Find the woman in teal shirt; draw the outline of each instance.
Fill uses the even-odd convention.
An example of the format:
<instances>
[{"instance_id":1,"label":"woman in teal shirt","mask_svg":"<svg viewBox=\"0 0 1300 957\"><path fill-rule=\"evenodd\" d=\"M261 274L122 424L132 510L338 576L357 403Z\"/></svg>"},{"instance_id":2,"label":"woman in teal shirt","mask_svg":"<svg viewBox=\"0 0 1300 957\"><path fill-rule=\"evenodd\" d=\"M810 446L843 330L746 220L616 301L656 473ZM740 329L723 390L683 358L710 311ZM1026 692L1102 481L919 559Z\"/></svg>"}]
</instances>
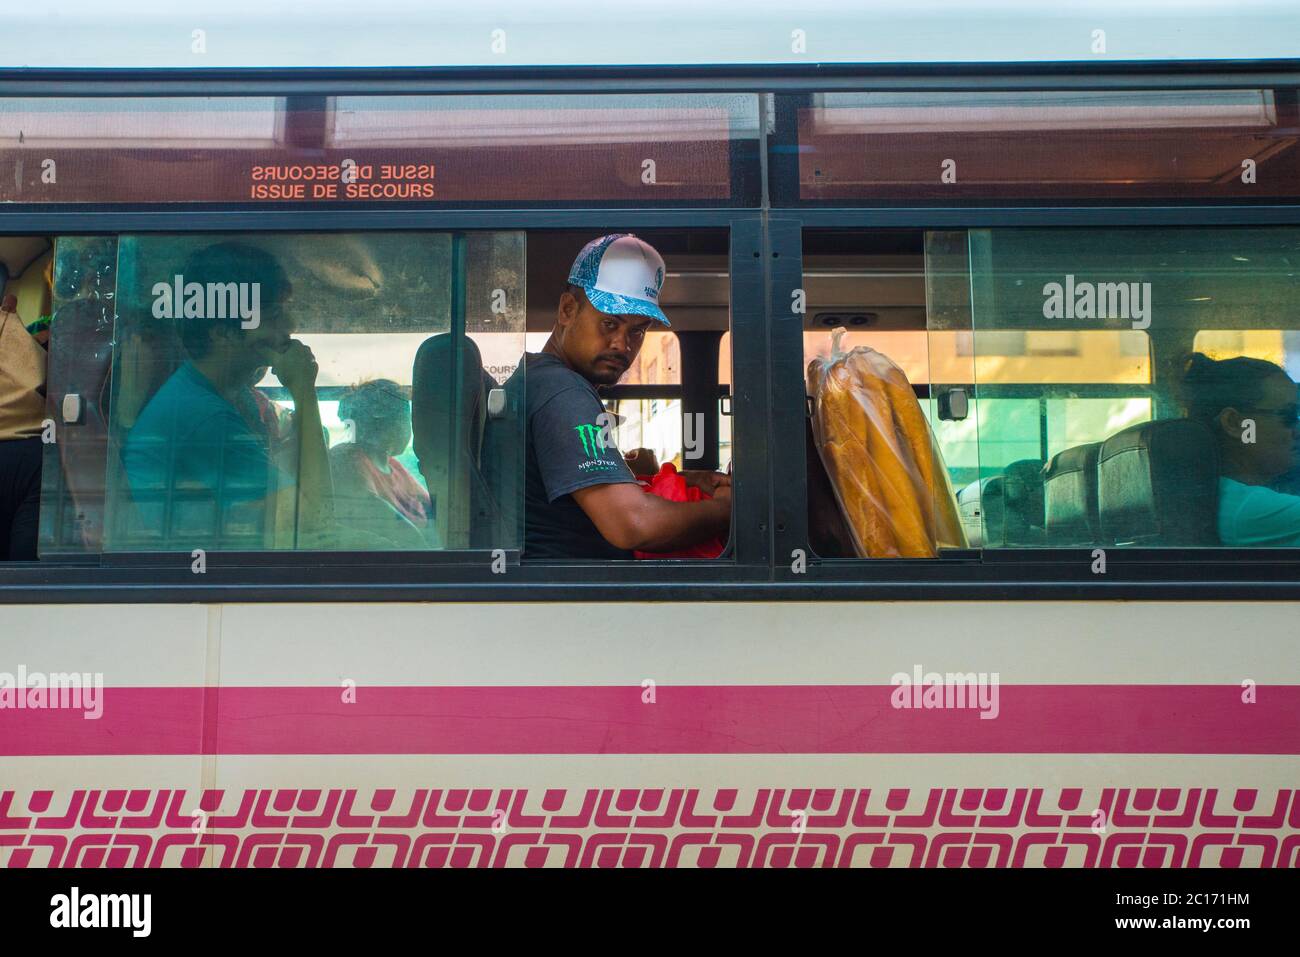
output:
<instances>
[{"instance_id":1,"label":"woman in teal shirt","mask_svg":"<svg viewBox=\"0 0 1300 957\"><path fill-rule=\"evenodd\" d=\"M1300 496L1282 493L1269 487L1300 463L1300 394L1295 383L1278 365L1246 356L1217 361L1197 352L1189 360L1182 384L1188 417L1206 423L1218 440L1220 464L1218 530L1222 545L1244 547L1300 547Z\"/></svg>"}]
</instances>

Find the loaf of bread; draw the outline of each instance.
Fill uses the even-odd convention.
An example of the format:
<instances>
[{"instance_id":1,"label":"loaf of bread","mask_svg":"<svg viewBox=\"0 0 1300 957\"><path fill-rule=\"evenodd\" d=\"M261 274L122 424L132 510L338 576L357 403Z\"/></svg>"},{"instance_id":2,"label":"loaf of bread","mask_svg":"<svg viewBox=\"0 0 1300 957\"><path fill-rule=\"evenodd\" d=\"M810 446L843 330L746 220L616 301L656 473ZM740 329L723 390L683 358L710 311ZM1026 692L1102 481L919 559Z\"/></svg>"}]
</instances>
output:
<instances>
[{"instance_id":1,"label":"loaf of bread","mask_svg":"<svg viewBox=\"0 0 1300 957\"><path fill-rule=\"evenodd\" d=\"M965 547L966 543L945 465L924 414L903 371L885 356L865 346L841 354L837 335L831 359L814 359L806 370L809 393L814 399L813 432L819 451L859 557L934 557L939 547Z\"/></svg>"}]
</instances>

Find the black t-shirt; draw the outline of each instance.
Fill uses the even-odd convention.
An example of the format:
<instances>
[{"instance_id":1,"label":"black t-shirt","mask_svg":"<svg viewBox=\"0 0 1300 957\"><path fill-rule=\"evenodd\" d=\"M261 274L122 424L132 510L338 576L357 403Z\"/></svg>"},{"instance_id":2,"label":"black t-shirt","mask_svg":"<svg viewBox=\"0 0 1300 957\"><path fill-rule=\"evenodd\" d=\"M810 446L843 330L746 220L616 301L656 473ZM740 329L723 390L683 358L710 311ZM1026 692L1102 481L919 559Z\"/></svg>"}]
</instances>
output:
<instances>
[{"instance_id":1,"label":"black t-shirt","mask_svg":"<svg viewBox=\"0 0 1300 957\"><path fill-rule=\"evenodd\" d=\"M637 482L609 434L612 417L606 413L594 386L552 354L526 354L526 403L525 558L631 559L633 555L608 543L570 493L594 485Z\"/></svg>"}]
</instances>

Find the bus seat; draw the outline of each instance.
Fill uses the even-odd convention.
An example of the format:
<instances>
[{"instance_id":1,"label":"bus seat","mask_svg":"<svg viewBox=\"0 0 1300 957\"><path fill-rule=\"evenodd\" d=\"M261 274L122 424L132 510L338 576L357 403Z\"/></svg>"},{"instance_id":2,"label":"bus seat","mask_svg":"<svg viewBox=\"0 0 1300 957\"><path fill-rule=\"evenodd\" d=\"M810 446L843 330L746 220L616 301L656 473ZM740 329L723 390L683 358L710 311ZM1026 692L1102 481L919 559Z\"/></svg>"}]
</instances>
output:
<instances>
[{"instance_id":1,"label":"bus seat","mask_svg":"<svg viewBox=\"0 0 1300 957\"><path fill-rule=\"evenodd\" d=\"M135 323L118 316L114 328L115 339L102 413L108 424L108 443L99 464L104 476L101 480L104 490L104 546L110 550L117 546L138 547L153 541L166 542L169 508L163 513L150 513L135 496L127 479L122 453L125 440L140 414L167 380L180 366L185 358L172 323L151 321Z\"/></svg>"},{"instance_id":2,"label":"bus seat","mask_svg":"<svg viewBox=\"0 0 1300 957\"><path fill-rule=\"evenodd\" d=\"M964 526L979 525L979 544L985 547L1001 547L1019 545L1039 545L1043 544L1042 465L1040 460L1028 459L1011 463L1002 474L989 477L964 488L957 498Z\"/></svg>"},{"instance_id":3,"label":"bus seat","mask_svg":"<svg viewBox=\"0 0 1300 957\"><path fill-rule=\"evenodd\" d=\"M1036 459L1026 459L1014 462L1007 466L1002 476L1003 520L1003 539L1006 545L1041 545L1044 541L1044 488L1043 461Z\"/></svg>"},{"instance_id":4,"label":"bus seat","mask_svg":"<svg viewBox=\"0 0 1300 957\"><path fill-rule=\"evenodd\" d=\"M1213 437L1203 425L1186 419L1169 419L1135 424L1104 441L1098 454L1097 487L1100 529L1106 542L1153 546L1218 546L1217 529L1218 454Z\"/></svg>"},{"instance_id":5,"label":"bus seat","mask_svg":"<svg viewBox=\"0 0 1300 957\"><path fill-rule=\"evenodd\" d=\"M958 513L969 543L971 547L981 547L983 540L982 490L989 480L983 479L968 484L957 492Z\"/></svg>"},{"instance_id":6,"label":"bus seat","mask_svg":"<svg viewBox=\"0 0 1300 957\"><path fill-rule=\"evenodd\" d=\"M457 338L450 334L439 334L424 341L417 352L413 367L411 411L414 449L433 502L434 520L445 548L486 548L509 547L518 540L512 529L516 516L502 512L498 492L518 480L512 469L499 467L504 449L496 420L488 415L488 398L497 383L484 371L478 346L468 337ZM456 361L460 361L461 385L459 396L452 393Z\"/></svg>"},{"instance_id":7,"label":"bus seat","mask_svg":"<svg viewBox=\"0 0 1300 957\"><path fill-rule=\"evenodd\" d=\"M1005 537L1006 530L1004 484L1004 475L997 475L988 478L981 484L979 493L980 509L982 516L982 547L1004 547L1007 543Z\"/></svg>"},{"instance_id":8,"label":"bus seat","mask_svg":"<svg viewBox=\"0 0 1300 957\"><path fill-rule=\"evenodd\" d=\"M1098 458L1102 443L1096 442L1064 450L1051 458L1045 469L1043 487L1047 537L1048 543L1055 546L1074 546L1102 543L1098 505L1097 480Z\"/></svg>"},{"instance_id":9,"label":"bus seat","mask_svg":"<svg viewBox=\"0 0 1300 957\"><path fill-rule=\"evenodd\" d=\"M813 432L811 419L805 418L805 449L808 490L808 502L809 542L814 552L821 558L853 558L856 554L851 534L835 497L834 489L819 454Z\"/></svg>"}]
</instances>

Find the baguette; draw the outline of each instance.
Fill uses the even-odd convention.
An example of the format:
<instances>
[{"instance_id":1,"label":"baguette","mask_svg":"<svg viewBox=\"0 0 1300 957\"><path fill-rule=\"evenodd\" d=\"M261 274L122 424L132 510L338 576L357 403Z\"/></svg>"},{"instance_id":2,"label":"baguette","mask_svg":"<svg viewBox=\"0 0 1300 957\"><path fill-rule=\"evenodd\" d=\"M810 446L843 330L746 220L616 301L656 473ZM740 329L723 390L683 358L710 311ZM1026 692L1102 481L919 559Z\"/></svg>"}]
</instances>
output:
<instances>
[{"instance_id":1,"label":"baguette","mask_svg":"<svg viewBox=\"0 0 1300 957\"><path fill-rule=\"evenodd\" d=\"M865 445L829 442L823 448L823 461L832 477L836 498L845 517L859 557L867 558L900 557L900 552L887 515L884 510L882 497L875 483L874 471L867 460Z\"/></svg>"},{"instance_id":2,"label":"baguette","mask_svg":"<svg viewBox=\"0 0 1300 957\"><path fill-rule=\"evenodd\" d=\"M843 416L847 435L865 436L869 471L873 472L885 513L891 525L898 551L902 557L933 557L934 552L917 491L910 450L895 431L890 405L881 380L873 374L862 375L862 364L842 360L834 363L829 371L825 392Z\"/></svg>"},{"instance_id":3,"label":"baguette","mask_svg":"<svg viewBox=\"0 0 1300 957\"><path fill-rule=\"evenodd\" d=\"M816 358L809 363L807 370L808 392L814 399L813 434L820 458L830 481L835 501L848 529L857 557L898 557L899 553L884 507L868 453L865 433L849 425L843 380L828 389L827 382L833 361Z\"/></svg>"},{"instance_id":4,"label":"baguette","mask_svg":"<svg viewBox=\"0 0 1300 957\"><path fill-rule=\"evenodd\" d=\"M945 466L926 417L904 372L885 355L863 346L846 354L838 351L838 337L832 359L814 358L806 368L808 393L814 398L813 437L858 554L862 557L935 557L939 545L964 547L966 543Z\"/></svg>"},{"instance_id":5,"label":"baguette","mask_svg":"<svg viewBox=\"0 0 1300 957\"><path fill-rule=\"evenodd\" d=\"M952 547L966 547L967 543L957 510L948 475L928 421L906 376L898 366L880 353L872 353L872 365L883 376L901 434L909 441L923 484L924 505L928 516L927 527L935 544Z\"/></svg>"}]
</instances>

